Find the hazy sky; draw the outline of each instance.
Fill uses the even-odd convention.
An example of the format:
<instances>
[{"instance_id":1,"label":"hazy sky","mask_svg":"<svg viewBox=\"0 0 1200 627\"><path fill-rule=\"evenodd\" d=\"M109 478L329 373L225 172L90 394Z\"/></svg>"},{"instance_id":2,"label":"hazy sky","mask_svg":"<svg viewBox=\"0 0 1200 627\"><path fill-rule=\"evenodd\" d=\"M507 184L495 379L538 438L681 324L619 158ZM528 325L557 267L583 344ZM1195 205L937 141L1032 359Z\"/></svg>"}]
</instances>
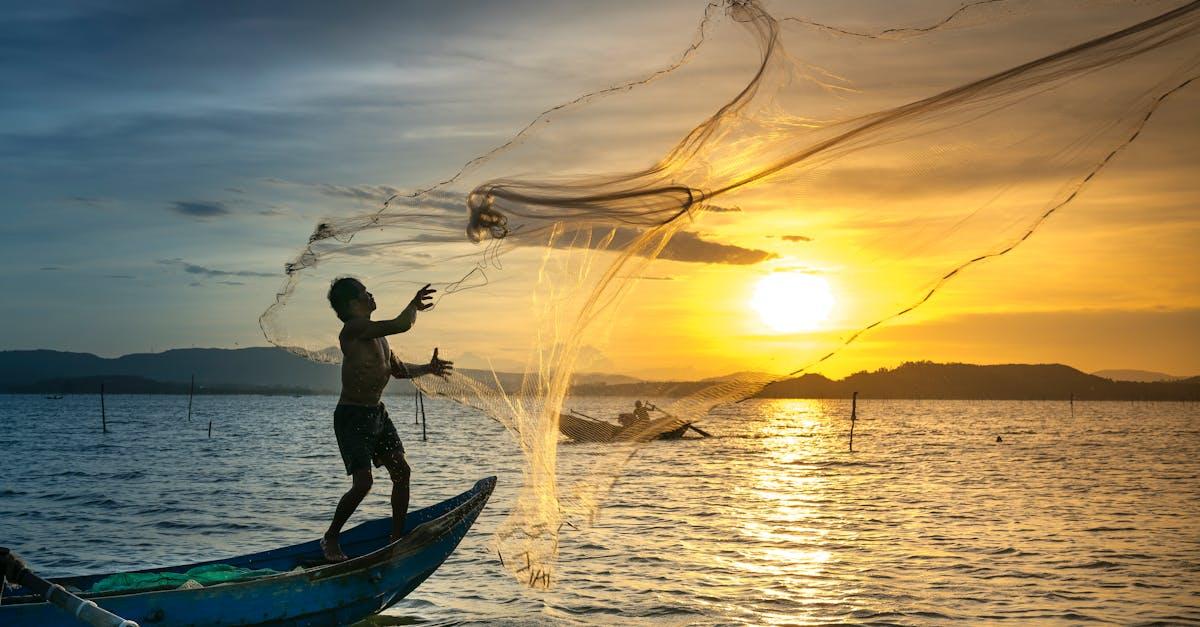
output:
<instances>
[{"instance_id":1,"label":"hazy sky","mask_svg":"<svg viewBox=\"0 0 1200 627\"><path fill-rule=\"evenodd\" d=\"M463 162L503 141L543 110L579 94L646 74L672 61L691 42L704 2L209 3L80 1L41 3L0 13L0 231L1 349L50 348L112 355L190 346L252 346L266 344L257 320L283 279L282 266L295 255L319 219L369 211L390 191L443 179ZM1167 103L1139 139L1070 210L1056 216L1015 254L970 270L915 316L870 334L825 367L831 375L918 359L978 362L1062 362L1085 370L1135 368L1200 375L1200 183L1195 176L1200 140L1200 90L1192 87ZM643 281L634 292L628 316L614 323L598 366L648 376L706 376L744 369L787 371L802 364L804 338L771 333L746 305L756 280L782 267L813 262L801 224L746 212L716 214L686 231L647 274L671 281ZM711 72L709 93L644 107L596 109L608 141L569 149L596 159L640 163L671 143L680 121L698 117L728 97L750 67L733 50L693 70ZM939 75L969 79L997 49L1020 50L1026 43L1017 31L1011 41L989 41L977 58L940 60ZM787 11L852 26L865 18L827 3L799 3ZM957 2L903 2L895 20L906 25L947 13ZM444 350L486 359L495 345L439 337ZM1153 2L1138 15L1146 16L1179 3ZM664 303L657 293L695 294ZM888 76L882 57L879 70L858 78ZM895 88L922 93L916 81ZM655 325L629 323L654 316Z\"/></svg>"}]
</instances>

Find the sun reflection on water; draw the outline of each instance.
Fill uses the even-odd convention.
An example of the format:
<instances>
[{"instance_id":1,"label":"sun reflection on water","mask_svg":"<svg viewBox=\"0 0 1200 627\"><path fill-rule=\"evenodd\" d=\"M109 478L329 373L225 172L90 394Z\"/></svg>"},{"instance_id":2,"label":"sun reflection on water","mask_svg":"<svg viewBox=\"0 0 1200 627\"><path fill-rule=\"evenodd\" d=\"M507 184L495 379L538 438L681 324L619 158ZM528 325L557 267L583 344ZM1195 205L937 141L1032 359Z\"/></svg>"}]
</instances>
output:
<instances>
[{"instance_id":1,"label":"sun reflection on water","mask_svg":"<svg viewBox=\"0 0 1200 627\"><path fill-rule=\"evenodd\" d=\"M747 481L739 483L737 499L745 503L744 514L739 515L738 533L745 541L738 557L729 559L728 566L742 574L748 588L753 589L765 599L794 604L798 599L817 604L837 601L837 596L825 584L827 563L837 559L836 550L829 541L830 532L825 504L830 501L830 482L826 477L811 472L810 462L826 449L831 433L826 402L813 400L779 400L762 404L754 421L753 436L759 440L763 450L760 462L751 466ZM777 617L785 622L790 616L785 612ZM769 614L758 616L773 622Z\"/></svg>"}]
</instances>

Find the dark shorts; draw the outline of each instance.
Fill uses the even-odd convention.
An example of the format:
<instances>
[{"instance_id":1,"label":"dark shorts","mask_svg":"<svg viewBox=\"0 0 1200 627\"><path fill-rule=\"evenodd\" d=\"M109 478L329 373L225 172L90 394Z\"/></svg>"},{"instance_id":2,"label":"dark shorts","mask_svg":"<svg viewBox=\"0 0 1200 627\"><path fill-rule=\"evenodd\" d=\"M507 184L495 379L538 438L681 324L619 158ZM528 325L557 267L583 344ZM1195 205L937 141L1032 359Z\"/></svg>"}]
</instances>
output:
<instances>
[{"instance_id":1,"label":"dark shorts","mask_svg":"<svg viewBox=\"0 0 1200 627\"><path fill-rule=\"evenodd\" d=\"M348 475L362 468L370 468L373 461L376 467L384 465L386 459L398 451L402 459L404 450L395 428L382 404L372 407L338 404L334 414L334 428L340 452Z\"/></svg>"}]
</instances>

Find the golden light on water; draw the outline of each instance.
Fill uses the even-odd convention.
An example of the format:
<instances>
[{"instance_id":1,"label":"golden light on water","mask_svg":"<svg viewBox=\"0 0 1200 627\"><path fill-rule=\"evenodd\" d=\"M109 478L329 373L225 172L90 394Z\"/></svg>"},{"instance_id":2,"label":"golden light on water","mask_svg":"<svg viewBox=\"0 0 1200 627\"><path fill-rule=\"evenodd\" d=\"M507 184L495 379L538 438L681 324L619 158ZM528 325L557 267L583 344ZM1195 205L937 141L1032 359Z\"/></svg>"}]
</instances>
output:
<instances>
[{"instance_id":1,"label":"golden light on water","mask_svg":"<svg viewBox=\"0 0 1200 627\"><path fill-rule=\"evenodd\" d=\"M816 330L828 319L834 305L832 290L825 278L798 272L772 273L757 282L750 304L756 310L763 322L773 330L780 333L790 333Z\"/></svg>"}]
</instances>

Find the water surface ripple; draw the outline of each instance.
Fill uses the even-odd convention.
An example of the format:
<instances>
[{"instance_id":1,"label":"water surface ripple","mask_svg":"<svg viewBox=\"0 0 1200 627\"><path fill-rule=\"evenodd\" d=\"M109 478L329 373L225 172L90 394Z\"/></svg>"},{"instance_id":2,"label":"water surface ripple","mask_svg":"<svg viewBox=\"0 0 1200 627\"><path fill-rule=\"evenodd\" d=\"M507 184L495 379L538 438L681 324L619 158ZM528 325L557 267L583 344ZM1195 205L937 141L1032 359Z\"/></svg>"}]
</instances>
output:
<instances>
[{"instance_id":1,"label":"water surface ripple","mask_svg":"<svg viewBox=\"0 0 1200 627\"><path fill-rule=\"evenodd\" d=\"M578 532L565 527L554 588L528 591L508 576L487 544L520 488L521 456L505 430L476 412L430 399L428 443L412 421L411 397L389 400L414 470L414 507L453 496L487 474L500 476L495 496L457 552L415 593L374 622L378 624L904 624L1200 624L1200 405L1184 403L1076 403L1073 414L1066 402L860 401L854 454L846 452L848 404L842 401L762 400L719 408L701 424L714 438L648 444L632 459L593 528ZM102 435L98 397L0 396L0 544L15 548L44 574L62 575L194 562L313 539L323 530L346 483L332 432L332 397L197 396L191 423L186 421L186 396L116 396L106 399L110 433ZM561 446L561 480L569 484L606 451L600 445ZM383 472L355 520L388 515ZM593 415L626 410L632 399L573 399L572 406Z\"/></svg>"}]
</instances>

